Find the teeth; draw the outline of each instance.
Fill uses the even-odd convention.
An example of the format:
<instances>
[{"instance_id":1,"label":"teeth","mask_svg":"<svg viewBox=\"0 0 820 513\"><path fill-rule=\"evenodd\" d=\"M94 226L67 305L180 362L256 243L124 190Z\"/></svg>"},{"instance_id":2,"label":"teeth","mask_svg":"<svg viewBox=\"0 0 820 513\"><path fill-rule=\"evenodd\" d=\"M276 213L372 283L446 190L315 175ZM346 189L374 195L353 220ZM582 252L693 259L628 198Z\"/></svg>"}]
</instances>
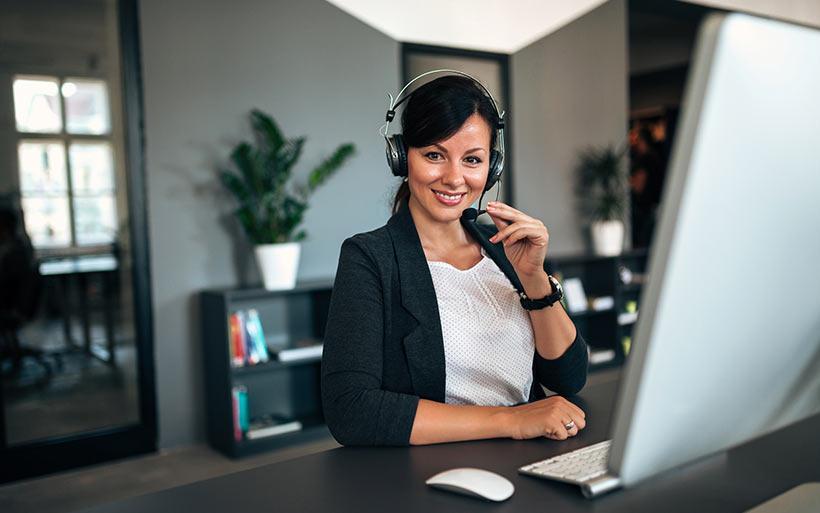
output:
<instances>
[{"instance_id":1,"label":"teeth","mask_svg":"<svg viewBox=\"0 0 820 513\"><path fill-rule=\"evenodd\" d=\"M437 191L433 191L436 192L434 193L446 199L451 200L455 200L460 198L464 194L450 195L445 194Z\"/></svg>"}]
</instances>

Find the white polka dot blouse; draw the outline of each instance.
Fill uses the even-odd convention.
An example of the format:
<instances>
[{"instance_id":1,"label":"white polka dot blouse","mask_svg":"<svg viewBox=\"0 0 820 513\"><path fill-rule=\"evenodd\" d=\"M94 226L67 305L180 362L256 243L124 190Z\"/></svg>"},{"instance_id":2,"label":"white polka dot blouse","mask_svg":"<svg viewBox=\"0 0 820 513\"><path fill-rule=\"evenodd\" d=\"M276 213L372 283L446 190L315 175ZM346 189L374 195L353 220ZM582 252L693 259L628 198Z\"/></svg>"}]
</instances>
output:
<instances>
[{"instance_id":1,"label":"white polka dot blouse","mask_svg":"<svg viewBox=\"0 0 820 513\"><path fill-rule=\"evenodd\" d=\"M533 380L534 336L529 315L521 305L517 293L505 275L482 249L482 259L470 269L461 270L445 262L428 261L437 299L444 343L446 370L446 387L445 402L449 404L508 406L527 401Z\"/></svg>"}]
</instances>

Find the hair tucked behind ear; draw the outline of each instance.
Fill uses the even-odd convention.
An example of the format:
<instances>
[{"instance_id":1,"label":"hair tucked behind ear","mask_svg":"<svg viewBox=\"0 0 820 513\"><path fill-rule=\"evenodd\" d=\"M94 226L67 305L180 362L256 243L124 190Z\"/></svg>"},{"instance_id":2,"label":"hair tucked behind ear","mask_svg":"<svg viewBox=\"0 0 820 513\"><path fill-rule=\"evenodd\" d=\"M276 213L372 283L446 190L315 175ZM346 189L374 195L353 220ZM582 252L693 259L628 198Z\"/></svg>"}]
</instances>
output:
<instances>
[{"instance_id":1,"label":"hair tucked behind ear","mask_svg":"<svg viewBox=\"0 0 820 513\"><path fill-rule=\"evenodd\" d=\"M458 131L470 116L477 113L489 124L491 135L490 148L495 146L497 134L495 128L499 123L498 115L491 100L477 84L470 78L458 75L447 75L431 81L413 91L402 113L401 121L403 138L408 147L424 147L447 139ZM402 182L395 195L392 212L396 213L403 202L408 200L411 194L408 182Z\"/></svg>"}]
</instances>

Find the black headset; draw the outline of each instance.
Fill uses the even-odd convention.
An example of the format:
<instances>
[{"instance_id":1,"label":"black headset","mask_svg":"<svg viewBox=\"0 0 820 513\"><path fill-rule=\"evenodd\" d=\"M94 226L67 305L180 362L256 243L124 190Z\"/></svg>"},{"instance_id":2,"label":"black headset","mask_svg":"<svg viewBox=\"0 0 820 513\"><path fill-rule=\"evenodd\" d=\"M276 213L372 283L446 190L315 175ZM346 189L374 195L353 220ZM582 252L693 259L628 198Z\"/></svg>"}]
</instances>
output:
<instances>
[{"instance_id":1,"label":"black headset","mask_svg":"<svg viewBox=\"0 0 820 513\"><path fill-rule=\"evenodd\" d=\"M503 112L499 111L498 106L492 95L487 88L471 75L460 71L448 69L439 69L426 72L414 78L401 89L395 99L390 95L390 102L382 132L386 142L386 157L388 165L395 176L404 177L408 176L408 166L407 147L401 134L387 135L389 124L395 117L395 109L413 95L409 93L402 98L402 95L407 88L416 81L426 76L437 73L446 73L460 75L470 79L483 90L486 95L491 101L498 117L496 142L490 153L488 177L484 189L484 193L492 188L500 178L504 167L504 138L503 133L504 127Z\"/></svg>"}]
</instances>

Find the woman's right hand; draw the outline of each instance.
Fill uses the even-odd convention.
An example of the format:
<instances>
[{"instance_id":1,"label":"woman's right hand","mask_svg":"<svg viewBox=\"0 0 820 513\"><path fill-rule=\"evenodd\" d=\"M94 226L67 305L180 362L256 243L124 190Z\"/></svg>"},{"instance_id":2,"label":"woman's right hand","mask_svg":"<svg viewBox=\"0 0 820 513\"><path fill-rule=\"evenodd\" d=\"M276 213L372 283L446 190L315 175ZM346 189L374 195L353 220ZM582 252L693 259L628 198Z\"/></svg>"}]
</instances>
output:
<instances>
[{"instance_id":1,"label":"woman's right hand","mask_svg":"<svg viewBox=\"0 0 820 513\"><path fill-rule=\"evenodd\" d=\"M523 405L511 407L507 410L508 416L508 428L512 439L529 439L542 436L556 440L563 440L578 434L579 430L585 428L585 414L579 407L562 397L557 395ZM571 422L575 423L568 430L565 426Z\"/></svg>"}]
</instances>

